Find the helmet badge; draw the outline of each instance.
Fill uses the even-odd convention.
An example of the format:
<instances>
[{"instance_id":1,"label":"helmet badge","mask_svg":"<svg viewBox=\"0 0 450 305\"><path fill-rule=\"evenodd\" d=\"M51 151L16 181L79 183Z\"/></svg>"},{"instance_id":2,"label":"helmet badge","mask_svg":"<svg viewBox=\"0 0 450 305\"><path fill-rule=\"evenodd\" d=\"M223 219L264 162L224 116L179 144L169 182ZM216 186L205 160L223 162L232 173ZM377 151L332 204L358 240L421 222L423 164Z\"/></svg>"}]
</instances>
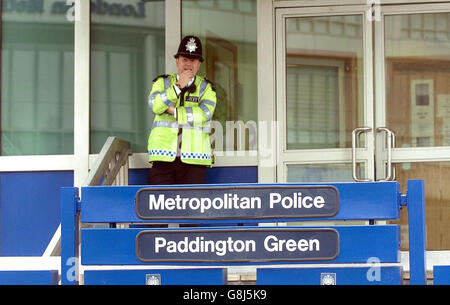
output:
<instances>
[{"instance_id":1,"label":"helmet badge","mask_svg":"<svg viewBox=\"0 0 450 305\"><path fill-rule=\"evenodd\" d=\"M189 53L195 52L197 48L198 48L194 38L190 38L186 45L186 51L191 52Z\"/></svg>"}]
</instances>

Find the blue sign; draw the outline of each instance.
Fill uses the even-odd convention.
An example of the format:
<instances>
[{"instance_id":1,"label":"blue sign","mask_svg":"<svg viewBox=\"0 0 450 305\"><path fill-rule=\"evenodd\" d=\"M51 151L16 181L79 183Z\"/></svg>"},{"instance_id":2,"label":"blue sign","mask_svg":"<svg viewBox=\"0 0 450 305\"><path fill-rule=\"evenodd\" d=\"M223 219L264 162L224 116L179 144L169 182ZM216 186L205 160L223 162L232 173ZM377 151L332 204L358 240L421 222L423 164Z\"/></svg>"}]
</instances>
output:
<instances>
[{"instance_id":1,"label":"blue sign","mask_svg":"<svg viewBox=\"0 0 450 305\"><path fill-rule=\"evenodd\" d=\"M337 231L333 229L317 228L313 229L281 228L253 228L249 229L208 229L176 230L161 230L141 231L136 238L136 257L143 262L262 262L332 260L338 256L339 250L339 237Z\"/></svg>"},{"instance_id":2,"label":"blue sign","mask_svg":"<svg viewBox=\"0 0 450 305\"><path fill-rule=\"evenodd\" d=\"M169 187L140 189L137 193L135 199L136 214L141 219L147 220L158 219L255 219L290 218L332 217L338 213L338 190L333 186L256 186L220 187L203 187L177 188Z\"/></svg>"}]
</instances>

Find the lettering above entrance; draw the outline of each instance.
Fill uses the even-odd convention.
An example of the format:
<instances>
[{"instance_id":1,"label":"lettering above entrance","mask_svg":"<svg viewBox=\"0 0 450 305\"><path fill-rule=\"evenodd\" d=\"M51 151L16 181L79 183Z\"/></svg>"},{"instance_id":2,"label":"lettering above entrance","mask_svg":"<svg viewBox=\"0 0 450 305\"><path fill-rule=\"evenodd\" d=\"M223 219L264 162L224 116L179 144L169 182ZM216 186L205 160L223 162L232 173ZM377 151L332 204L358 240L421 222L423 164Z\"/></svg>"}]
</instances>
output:
<instances>
[{"instance_id":1,"label":"lettering above entrance","mask_svg":"<svg viewBox=\"0 0 450 305\"><path fill-rule=\"evenodd\" d=\"M22 13L33 14L38 13L40 14L48 12L52 15L59 15L66 14L69 8L73 7L73 3L62 1L45 2L42 0L1 0L3 5L2 10L6 13ZM123 17L146 18L145 2L137 1L134 3L128 3L126 4L118 2L102 0L91 0L91 12L94 14L117 17L121 16Z\"/></svg>"}]
</instances>

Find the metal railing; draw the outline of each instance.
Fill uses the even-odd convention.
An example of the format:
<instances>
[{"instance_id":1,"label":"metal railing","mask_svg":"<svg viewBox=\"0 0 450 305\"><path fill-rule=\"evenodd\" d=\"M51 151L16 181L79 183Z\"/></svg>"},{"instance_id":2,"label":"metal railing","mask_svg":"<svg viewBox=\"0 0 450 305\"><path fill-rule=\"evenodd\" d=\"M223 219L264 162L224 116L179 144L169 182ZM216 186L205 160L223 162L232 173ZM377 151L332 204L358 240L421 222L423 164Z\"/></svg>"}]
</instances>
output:
<instances>
[{"instance_id":1,"label":"metal railing","mask_svg":"<svg viewBox=\"0 0 450 305\"><path fill-rule=\"evenodd\" d=\"M108 138L98 156L94 165L90 171L83 185L84 186L111 185L128 185L128 158L131 153L130 143L117 137L108 137Z\"/></svg>"},{"instance_id":2,"label":"metal railing","mask_svg":"<svg viewBox=\"0 0 450 305\"><path fill-rule=\"evenodd\" d=\"M86 179L82 186L97 186L120 185L128 185L129 156L132 154L131 150L131 146L129 142L116 137L108 137ZM51 256L61 256L61 239L60 236L50 255Z\"/></svg>"}]
</instances>

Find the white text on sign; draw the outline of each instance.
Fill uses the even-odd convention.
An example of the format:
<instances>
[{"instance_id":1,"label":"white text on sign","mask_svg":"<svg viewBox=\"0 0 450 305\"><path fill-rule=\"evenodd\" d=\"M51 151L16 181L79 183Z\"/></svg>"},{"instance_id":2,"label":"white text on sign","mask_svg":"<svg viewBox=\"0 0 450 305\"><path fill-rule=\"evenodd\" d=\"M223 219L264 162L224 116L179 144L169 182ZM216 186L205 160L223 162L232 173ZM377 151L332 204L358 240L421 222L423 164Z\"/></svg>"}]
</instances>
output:
<instances>
[{"instance_id":1,"label":"white text on sign","mask_svg":"<svg viewBox=\"0 0 450 305\"><path fill-rule=\"evenodd\" d=\"M199 210L202 214L211 209L218 210L243 209L261 209L262 201L260 197L240 197L236 194L224 194L223 197L213 197L215 198L203 197L183 198L179 195L172 197L166 197L163 193L156 196L153 194L149 194L149 210L166 210L170 211L175 210ZM302 196L301 192L291 194L290 196L283 196L278 193L270 193L268 207L272 209L280 206L285 209L298 209L302 208L309 209L313 208L322 209L325 205L325 200L323 196Z\"/></svg>"}]
</instances>

